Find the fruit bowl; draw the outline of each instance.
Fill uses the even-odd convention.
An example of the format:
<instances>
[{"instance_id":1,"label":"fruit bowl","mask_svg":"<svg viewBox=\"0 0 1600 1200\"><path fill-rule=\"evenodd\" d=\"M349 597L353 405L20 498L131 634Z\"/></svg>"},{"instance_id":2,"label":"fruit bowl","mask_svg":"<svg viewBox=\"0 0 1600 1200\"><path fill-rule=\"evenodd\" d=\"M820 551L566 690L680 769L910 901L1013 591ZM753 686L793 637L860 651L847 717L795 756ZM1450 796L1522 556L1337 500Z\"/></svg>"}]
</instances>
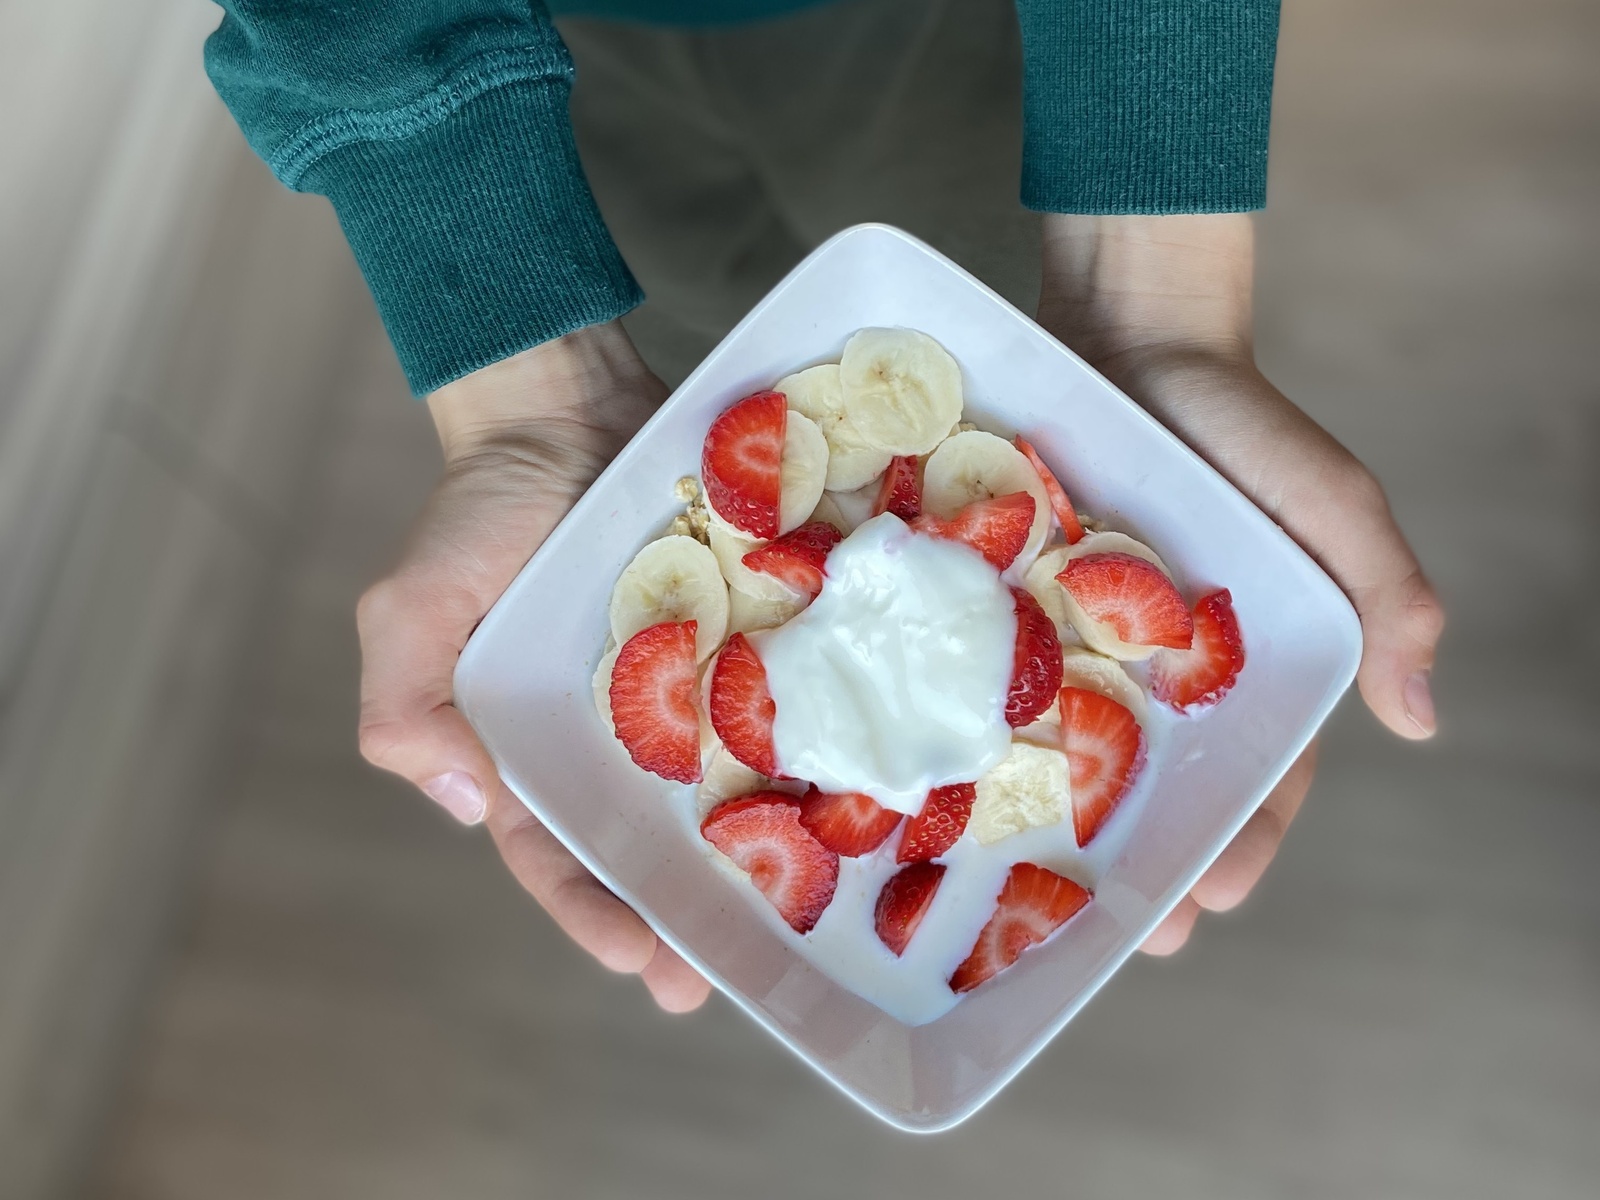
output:
<instances>
[{"instance_id":1,"label":"fruit bowl","mask_svg":"<svg viewBox=\"0 0 1600 1200\"><path fill-rule=\"evenodd\" d=\"M1316 731L1354 676L1362 645L1356 616L1338 587L1266 516L1150 417L1034 323L951 262L899 230L870 224L842 232L808 257L739 324L629 444L534 556L475 632L456 668L456 702L480 734L509 786L573 853L706 977L823 1075L874 1114L902 1129L927 1132L949 1128L974 1112L1042 1049L1172 908L1249 817ZM1176 576L1198 586L1226 584L1247 637L1250 664L1226 700L1199 720L1167 716L1142 789L1111 854L1096 864L1095 900L1055 937L938 1018L916 1026L899 1021L817 970L707 855L668 798L676 785L639 771L594 712L590 682L605 644L610 590L625 566L683 510L674 485L698 466L707 427L730 403L810 364L836 360L847 338L866 326L923 330L945 346L960 366L968 407L987 429L1026 433L1080 506L1158 548Z\"/></svg>"}]
</instances>

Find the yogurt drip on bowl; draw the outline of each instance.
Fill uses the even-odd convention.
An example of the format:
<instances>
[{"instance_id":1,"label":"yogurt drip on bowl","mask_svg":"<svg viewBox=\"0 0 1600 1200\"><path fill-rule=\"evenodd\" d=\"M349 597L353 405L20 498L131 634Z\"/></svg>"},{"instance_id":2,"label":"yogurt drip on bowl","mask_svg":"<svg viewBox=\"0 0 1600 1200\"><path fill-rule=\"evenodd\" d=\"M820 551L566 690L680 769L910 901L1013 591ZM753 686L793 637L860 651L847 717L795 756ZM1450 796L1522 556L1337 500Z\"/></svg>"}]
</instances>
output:
<instances>
[{"instance_id":1,"label":"yogurt drip on bowl","mask_svg":"<svg viewBox=\"0 0 1600 1200\"><path fill-rule=\"evenodd\" d=\"M825 792L860 792L899 812L916 813L930 788L974 780L1007 757L1012 738L1003 712L1011 679L1016 628L1013 597L994 569L970 548L914 533L896 516L886 513L864 523L829 554L823 591L803 613L779 628L752 636L777 710L773 730L777 759L786 774L813 782Z\"/></svg>"}]
</instances>

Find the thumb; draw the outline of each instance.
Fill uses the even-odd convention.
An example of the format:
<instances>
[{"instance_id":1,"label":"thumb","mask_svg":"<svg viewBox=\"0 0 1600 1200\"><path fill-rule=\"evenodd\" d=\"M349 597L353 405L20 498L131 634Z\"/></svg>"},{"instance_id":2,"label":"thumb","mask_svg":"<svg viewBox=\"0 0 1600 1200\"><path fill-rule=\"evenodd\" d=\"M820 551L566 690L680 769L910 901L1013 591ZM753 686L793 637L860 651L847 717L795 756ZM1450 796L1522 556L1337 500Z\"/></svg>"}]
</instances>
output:
<instances>
[{"instance_id":1,"label":"thumb","mask_svg":"<svg viewBox=\"0 0 1600 1200\"><path fill-rule=\"evenodd\" d=\"M1342 490L1327 497L1320 535L1312 539L1323 564L1349 595L1362 623L1364 646L1356 681L1364 700L1379 720L1399 735L1414 739L1431 737L1437 728L1430 679L1437 645L1445 624L1444 610L1396 522L1380 485L1363 468Z\"/></svg>"},{"instance_id":2,"label":"thumb","mask_svg":"<svg viewBox=\"0 0 1600 1200\"><path fill-rule=\"evenodd\" d=\"M459 622L441 620L437 598L419 594L416 581L402 575L378 583L363 596L357 611L363 654L360 750L370 763L410 780L458 820L471 825L483 821L498 778L494 763L463 716L452 704L453 666L471 623L461 620L462 629L442 628Z\"/></svg>"}]
</instances>

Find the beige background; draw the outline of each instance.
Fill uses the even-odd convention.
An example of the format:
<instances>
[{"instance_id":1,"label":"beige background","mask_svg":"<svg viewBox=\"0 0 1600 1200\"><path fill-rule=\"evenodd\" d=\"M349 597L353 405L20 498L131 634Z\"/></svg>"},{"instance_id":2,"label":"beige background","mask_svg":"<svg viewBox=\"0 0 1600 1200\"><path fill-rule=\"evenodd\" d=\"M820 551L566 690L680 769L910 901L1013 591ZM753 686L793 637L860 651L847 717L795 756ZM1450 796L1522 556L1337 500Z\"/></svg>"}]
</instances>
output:
<instances>
[{"instance_id":1,"label":"beige background","mask_svg":"<svg viewBox=\"0 0 1600 1200\"><path fill-rule=\"evenodd\" d=\"M1287 0L1279 68L1270 211L1261 220L1260 354L1270 375L1376 468L1453 612L1437 682L1443 735L1426 749L1400 745L1350 702L1329 727L1318 785L1266 883L1240 913L1206 920L1176 960L1134 962L996 1104L950 1136L918 1141L871 1124L720 999L685 1020L658 1015L637 985L586 962L505 877L483 835L462 830L355 756L353 597L387 563L439 465L424 413L406 391L326 205L278 190L201 93L184 93L139 35L180 47L214 18L189 6L140 0L120 30L89 3L62 3L109 67L79 112L23 104L64 75L38 47L48 21L15 0L0 5L5 150L34 146L27 176L0 177L0 435L36 431L27 486L0 480L7 669L0 727L0 1195L149 1200L279 1197L957 1197L1036 1192L1083 1197L1573 1197L1593 1195L1600 1172L1600 754L1599 750L1600 405L1594 338L1600 323L1600 13L1583 0ZM157 204L155 182L174 175L189 186Z\"/></svg>"}]
</instances>

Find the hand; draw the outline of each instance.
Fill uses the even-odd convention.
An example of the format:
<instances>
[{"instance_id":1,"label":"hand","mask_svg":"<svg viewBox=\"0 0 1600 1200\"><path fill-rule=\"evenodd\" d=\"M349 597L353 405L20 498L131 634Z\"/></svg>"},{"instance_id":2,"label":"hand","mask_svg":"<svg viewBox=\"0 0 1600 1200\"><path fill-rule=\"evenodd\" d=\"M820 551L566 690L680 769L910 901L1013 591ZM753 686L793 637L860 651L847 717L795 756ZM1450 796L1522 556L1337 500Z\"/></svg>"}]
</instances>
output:
<instances>
[{"instance_id":1,"label":"hand","mask_svg":"<svg viewBox=\"0 0 1600 1200\"><path fill-rule=\"evenodd\" d=\"M1148 217L1045 216L1040 322L1146 408L1275 519L1343 587L1360 616L1365 643L1357 680L1364 701L1381 722L1405 738L1429 738L1436 725L1428 678L1445 615L1374 478L1351 454L1270 384L1254 365L1251 332L1253 225L1245 214ZM1224 911L1240 903L1264 872L1310 785L1317 751L1314 743L1293 766L1237 837L1143 946L1149 953L1170 954L1184 943L1201 909Z\"/></svg>"},{"instance_id":2,"label":"hand","mask_svg":"<svg viewBox=\"0 0 1600 1200\"><path fill-rule=\"evenodd\" d=\"M619 324L587 328L475 372L437 391L428 401L444 449L445 470L395 571L364 594L356 610L363 658L360 746L367 760L411 780L461 822L485 822L511 872L576 942L612 970L639 974L662 1009L685 1012L704 1002L710 986L581 865L500 781L492 760L452 701L452 676L460 651L477 624L572 504L664 398L667 389L643 364Z\"/></svg>"}]
</instances>

